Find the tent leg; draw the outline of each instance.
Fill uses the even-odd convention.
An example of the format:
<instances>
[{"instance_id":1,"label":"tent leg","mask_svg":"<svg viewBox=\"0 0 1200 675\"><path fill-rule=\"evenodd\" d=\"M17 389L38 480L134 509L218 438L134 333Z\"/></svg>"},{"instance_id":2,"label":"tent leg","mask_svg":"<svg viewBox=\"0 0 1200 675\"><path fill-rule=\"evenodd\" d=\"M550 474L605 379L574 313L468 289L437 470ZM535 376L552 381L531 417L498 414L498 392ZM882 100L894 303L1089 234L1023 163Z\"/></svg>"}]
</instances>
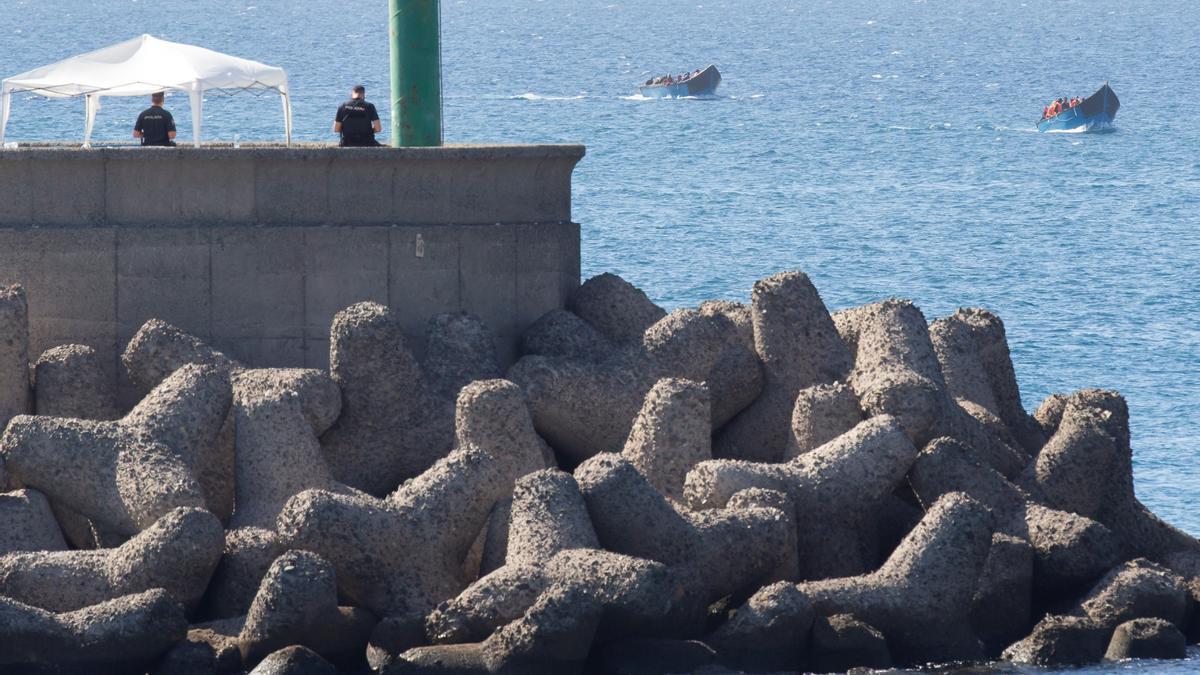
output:
<instances>
[{"instance_id":1,"label":"tent leg","mask_svg":"<svg viewBox=\"0 0 1200 675\"><path fill-rule=\"evenodd\" d=\"M201 148L202 130L202 91L194 91L190 93L194 141L194 148Z\"/></svg>"},{"instance_id":2,"label":"tent leg","mask_svg":"<svg viewBox=\"0 0 1200 675\"><path fill-rule=\"evenodd\" d=\"M284 116L285 130L285 141L287 146L290 147L292 143L292 111L289 93L281 93Z\"/></svg>"},{"instance_id":3,"label":"tent leg","mask_svg":"<svg viewBox=\"0 0 1200 675\"><path fill-rule=\"evenodd\" d=\"M86 115L83 148L91 148L91 141L94 129L95 120L100 106L99 95L90 94L85 96L85 105Z\"/></svg>"},{"instance_id":4,"label":"tent leg","mask_svg":"<svg viewBox=\"0 0 1200 675\"><path fill-rule=\"evenodd\" d=\"M7 124L9 118L12 92L5 89L0 96L0 148L5 141Z\"/></svg>"}]
</instances>

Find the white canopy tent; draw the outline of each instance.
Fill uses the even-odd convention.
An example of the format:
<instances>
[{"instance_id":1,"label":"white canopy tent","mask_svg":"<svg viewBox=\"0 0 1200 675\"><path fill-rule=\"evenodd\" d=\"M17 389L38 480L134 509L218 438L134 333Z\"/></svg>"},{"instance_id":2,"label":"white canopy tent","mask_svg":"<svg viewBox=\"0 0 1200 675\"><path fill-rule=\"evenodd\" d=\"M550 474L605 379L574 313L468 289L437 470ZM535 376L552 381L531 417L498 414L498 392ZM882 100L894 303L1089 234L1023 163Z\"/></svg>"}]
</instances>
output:
<instances>
[{"instance_id":1,"label":"white canopy tent","mask_svg":"<svg viewBox=\"0 0 1200 675\"><path fill-rule=\"evenodd\" d=\"M146 96L159 91L185 91L190 97L195 146L200 147L203 94L208 91L275 90L282 96L286 142L291 145L292 115L287 75L283 69L193 46L166 41L148 35L137 38L11 77L0 81L0 144L4 141L13 92L27 92L51 98L85 97L86 118L83 145L90 145L96 114L103 96Z\"/></svg>"}]
</instances>

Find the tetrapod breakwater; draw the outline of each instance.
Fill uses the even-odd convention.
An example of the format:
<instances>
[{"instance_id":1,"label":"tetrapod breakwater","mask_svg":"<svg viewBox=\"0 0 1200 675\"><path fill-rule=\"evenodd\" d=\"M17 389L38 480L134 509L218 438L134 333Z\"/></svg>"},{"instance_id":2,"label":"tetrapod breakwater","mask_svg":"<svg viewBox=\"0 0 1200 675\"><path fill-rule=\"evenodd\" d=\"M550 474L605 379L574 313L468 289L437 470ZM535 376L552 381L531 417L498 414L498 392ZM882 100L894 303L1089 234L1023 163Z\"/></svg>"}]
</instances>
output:
<instances>
[{"instance_id":1,"label":"tetrapod breakwater","mask_svg":"<svg viewBox=\"0 0 1200 675\"><path fill-rule=\"evenodd\" d=\"M0 409L13 415L0 442L4 462L0 553L0 662L30 669L167 673L380 671L389 673L772 672L997 660L1040 665L1084 664L1107 659L1179 657L1200 635L1200 543L1145 510L1134 494L1128 411L1119 393L1092 389L1051 396L1033 413L1023 409L1001 318L980 308L929 321L914 304L894 298L830 314L806 274L788 271L757 282L746 303L714 302L668 313L614 274L593 277L521 333L517 362L505 369L486 321L462 311L430 317L419 356L399 311L377 302L358 302L337 312L329 329L329 368L254 368L166 320L147 320L121 349L120 366L141 399L125 414L96 350L78 344L36 353L29 347L27 298L19 286L0 292Z\"/></svg>"}]
</instances>

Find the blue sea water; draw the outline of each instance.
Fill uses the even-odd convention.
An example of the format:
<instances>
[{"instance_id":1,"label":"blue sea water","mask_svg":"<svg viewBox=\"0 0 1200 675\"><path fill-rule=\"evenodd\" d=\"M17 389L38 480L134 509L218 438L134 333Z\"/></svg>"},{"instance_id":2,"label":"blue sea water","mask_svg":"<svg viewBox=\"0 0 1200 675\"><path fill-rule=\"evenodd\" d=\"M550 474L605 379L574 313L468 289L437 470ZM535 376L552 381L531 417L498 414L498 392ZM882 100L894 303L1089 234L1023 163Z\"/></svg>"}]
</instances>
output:
<instances>
[{"instance_id":1,"label":"blue sea water","mask_svg":"<svg viewBox=\"0 0 1200 675\"><path fill-rule=\"evenodd\" d=\"M1195 120L1194 74L1200 61L1200 13L1192 0L961 0L443 0L445 132L448 141L583 142L590 152L575 174L575 219L582 223L584 274L616 271L666 307L688 306L710 298L745 300L755 279L784 269L804 269L833 309L895 296L913 299L931 319L963 306L986 306L1004 317L1026 405L1032 410L1045 395L1094 385L1121 390L1132 412L1137 492L1143 501L1172 523L1199 535L1200 337L1200 126ZM147 32L283 66L291 75L298 138L328 140L333 111L350 85L362 81L387 116L386 0L3 0L0 16L0 77ZM1115 134L1035 134L1040 109L1055 95L1088 95L1107 79L1123 101ZM277 140L282 136L278 100L244 95L206 101L205 127L209 139ZM17 98L8 134L15 139L77 139L82 130L82 103ZM659 72L681 71L718 63L726 79L712 100L641 100L634 85ZM96 139L122 140L143 101L113 99L101 110ZM188 119L186 99L168 101L180 120ZM1200 668L1196 660L1155 670Z\"/></svg>"}]
</instances>

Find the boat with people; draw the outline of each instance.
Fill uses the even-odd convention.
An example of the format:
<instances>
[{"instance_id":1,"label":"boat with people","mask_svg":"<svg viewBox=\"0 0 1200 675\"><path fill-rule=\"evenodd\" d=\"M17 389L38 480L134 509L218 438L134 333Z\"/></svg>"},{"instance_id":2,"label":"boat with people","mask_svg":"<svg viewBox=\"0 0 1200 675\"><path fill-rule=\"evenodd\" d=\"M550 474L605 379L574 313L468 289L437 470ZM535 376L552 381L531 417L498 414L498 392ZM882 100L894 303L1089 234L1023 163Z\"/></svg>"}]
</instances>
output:
<instances>
[{"instance_id":1,"label":"boat with people","mask_svg":"<svg viewBox=\"0 0 1200 675\"><path fill-rule=\"evenodd\" d=\"M706 96L714 94L722 79L721 73L715 65L710 65L705 68L678 75L669 74L651 78L637 88L641 96L656 98L672 98Z\"/></svg>"},{"instance_id":2,"label":"boat with people","mask_svg":"<svg viewBox=\"0 0 1200 675\"><path fill-rule=\"evenodd\" d=\"M1086 98L1064 97L1057 99L1044 109L1043 117L1037 126L1039 132L1062 132L1075 131L1090 132L1107 131L1113 129L1113 121L1120 107L1120 101L1106 81L1094 94Z\"/></svg>"}]
</instances>

